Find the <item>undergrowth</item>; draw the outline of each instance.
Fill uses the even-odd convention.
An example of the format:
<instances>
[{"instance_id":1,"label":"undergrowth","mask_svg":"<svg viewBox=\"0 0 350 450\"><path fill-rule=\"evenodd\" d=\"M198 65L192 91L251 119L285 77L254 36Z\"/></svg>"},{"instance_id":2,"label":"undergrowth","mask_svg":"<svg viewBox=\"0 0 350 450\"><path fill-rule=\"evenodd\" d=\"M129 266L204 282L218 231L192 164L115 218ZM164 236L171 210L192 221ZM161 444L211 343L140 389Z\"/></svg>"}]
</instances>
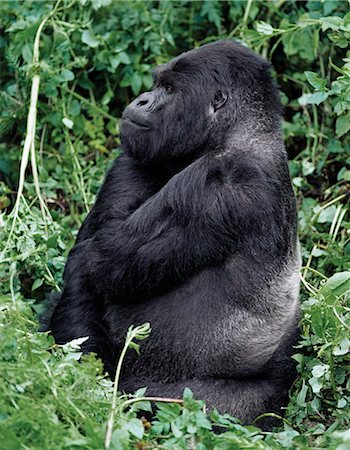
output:
<instances>
[{"instance_id":1,"label":"undergrowth","mask_svg":"<svg viewBox=\"0 0 350 450\"><path fill-rule=\"evenodd\" d=\"M350 448L350 225L349 202L350 180L350 15L348 1L197 1L137 1L85 0L27 1L4 1L0 2L0 53L1 69L0 92L0 309L0 447L6 449L152 449L156 448L191 449L296 449L319 448L345 450ZM162 402L147 398L147 391L139 390L133 398L117 394L117 384L103 375L101 362L92 355L82 357L79 340L59 347L48 334L38 333L38 318L49 291L60 291L65 260L79 227L90 208L110 162L119 155L118 119L125 105L138 93L151 87L151 68L186 50L219 38L238 39L272 61L285 109L283 128L290 161L290 173L297 197L299 213L299 232L302 249L301 337L295 352L299 375L291 391L290 401L280 426L272 433L263 433L255 426L243 427L234 418L205 410L203 403L186 390L182 402ZM126 351L135 351L150 330L137 327L126 331ZM156 405L154 419L140 419L140 411L149 412Z\"/></svg>"}]
</instances>

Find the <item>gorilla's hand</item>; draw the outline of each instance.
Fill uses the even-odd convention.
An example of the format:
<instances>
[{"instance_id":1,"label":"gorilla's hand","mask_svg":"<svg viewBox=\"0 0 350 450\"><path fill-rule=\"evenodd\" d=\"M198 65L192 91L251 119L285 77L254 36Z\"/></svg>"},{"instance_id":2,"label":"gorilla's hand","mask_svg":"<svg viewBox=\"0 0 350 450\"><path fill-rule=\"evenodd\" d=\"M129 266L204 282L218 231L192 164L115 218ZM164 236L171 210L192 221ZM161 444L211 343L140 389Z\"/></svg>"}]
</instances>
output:
<instances>
[{"instance_id":1,"label":"gorilla's hand","mask_svg":"<svg viewBox=\"0 0 350 450\"><path fill-rule=\"evenodd\" d=\"M96 288L110 299L119 300L133 298L142 300L152 295L164 292L190 277L198 271L221 261L254 230L254 234L261 224L269 224L269 217L273 217L271 187L266 184L266 177L262 176L258 167L244 166L241 160L237 165L224 158L203 156L169 180L167 184L138 208L123 222L110 220L94 237L78 244L72 255L78 258L80 266L85 263L92 283Z\"/></svg>"}]
</instances>

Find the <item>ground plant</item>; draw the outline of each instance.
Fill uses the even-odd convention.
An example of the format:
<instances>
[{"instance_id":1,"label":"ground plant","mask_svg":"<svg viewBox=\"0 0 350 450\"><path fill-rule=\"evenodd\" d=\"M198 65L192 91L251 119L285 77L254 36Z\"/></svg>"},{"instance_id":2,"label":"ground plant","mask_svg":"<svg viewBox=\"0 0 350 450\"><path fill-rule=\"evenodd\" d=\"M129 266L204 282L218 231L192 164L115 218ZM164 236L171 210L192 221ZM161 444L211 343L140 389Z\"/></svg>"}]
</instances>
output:
<instances>
[{"instance_id":1,"label":"ground plant","mask_svg":"<svg viewBox=\"0 0 350 450\"><path fill-rule=\"evenodd\" d=\"M0 382L0 447L4 449L188 449L323 449L345 450L350 448L350 52L350 6L348 1L218 0L191 1L41 0L1 0L0 5ZM290 163L290 174L297 198L302 257L300 338L294 357L298 365L298 377L291 390L290 400L278 427L271 433L263 432L253 425L244 427L233 417L206 410L203 402L186 389L182 400L177 402L148 398L145 388L128 397L118 392L118 378L126 351L142 352L142 342L151 332L152 324L136 324L125 332L126 339L115 381L103 375L102 363L92 355L82 356L79 347L85 337L59 347L48 334L38 332L38 319L49 293L61 289L64 263L81 224L92 205L97 191L110 164L119 154L119 122L122 110L133 97L152 86L151 68L191 48L222 38L236 39L272 61L274 76L280 88L284 112L283 130Z\"/></svg>"}]
</instances>

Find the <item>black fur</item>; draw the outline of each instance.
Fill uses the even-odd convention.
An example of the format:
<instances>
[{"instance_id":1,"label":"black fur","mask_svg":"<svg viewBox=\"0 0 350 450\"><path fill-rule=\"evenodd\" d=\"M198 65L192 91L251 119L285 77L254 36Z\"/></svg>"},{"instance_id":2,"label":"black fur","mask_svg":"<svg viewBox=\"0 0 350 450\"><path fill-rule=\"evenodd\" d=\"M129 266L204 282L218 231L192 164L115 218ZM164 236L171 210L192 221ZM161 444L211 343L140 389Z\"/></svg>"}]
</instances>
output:
<instances>
[{"instance_id":1,"label":"black fur","mask_svg":"<svg viewBox=\"0 0 350 450\"><path fill-rule=\"evenodd\" d=\"M143 343L140 357L129 351L122 376L122 388L128 392L147 385L149 395L180 397L185 386L222 412L229 412L248 424L261 413L280 410L294 376L294 367L290 359L297 334L299 253L297 244L295 200L290 182L286 155L280 131L281 110L277 90L270 76L268 63L237 43L221 41L187 52L155 70L155 89L139 96L124 110L121 134L123 154L108 173L94 206L84 223L68 259L64 277L64 291L48 325L59 344L84 335L90 338L84 345L84 352L94 351L103 359L106 368L112 375L128 326L150 321L153 331L151 337Z\"/></svg>"}]
</instances>

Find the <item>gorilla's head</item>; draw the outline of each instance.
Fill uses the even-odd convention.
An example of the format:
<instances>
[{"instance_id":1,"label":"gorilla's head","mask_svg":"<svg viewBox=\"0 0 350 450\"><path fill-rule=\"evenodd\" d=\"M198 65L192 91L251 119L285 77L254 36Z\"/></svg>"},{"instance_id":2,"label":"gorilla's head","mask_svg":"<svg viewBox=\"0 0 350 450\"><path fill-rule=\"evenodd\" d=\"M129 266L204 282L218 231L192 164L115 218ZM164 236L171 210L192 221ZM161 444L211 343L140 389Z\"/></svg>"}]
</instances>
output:
<instances>
[{"instance_id":1,"label":"gorilla's head","mask_svg":"<svg viewBox=\"0 0 350 450\"><path fill-rule=\"evenodd\" d=\"M169 162L194 157L201 153L223 149L229 135L240 129L237 124L265 122L265 126L276 126L280 113L278 95L269 73L270 64L241 45L232 41L218 41L184 53L167 63L154 69L154 85L153 89L140 95L124 110L122 117L121 137L123 149L141 163L160 162Z\"/></svg>"}]
</instances>

